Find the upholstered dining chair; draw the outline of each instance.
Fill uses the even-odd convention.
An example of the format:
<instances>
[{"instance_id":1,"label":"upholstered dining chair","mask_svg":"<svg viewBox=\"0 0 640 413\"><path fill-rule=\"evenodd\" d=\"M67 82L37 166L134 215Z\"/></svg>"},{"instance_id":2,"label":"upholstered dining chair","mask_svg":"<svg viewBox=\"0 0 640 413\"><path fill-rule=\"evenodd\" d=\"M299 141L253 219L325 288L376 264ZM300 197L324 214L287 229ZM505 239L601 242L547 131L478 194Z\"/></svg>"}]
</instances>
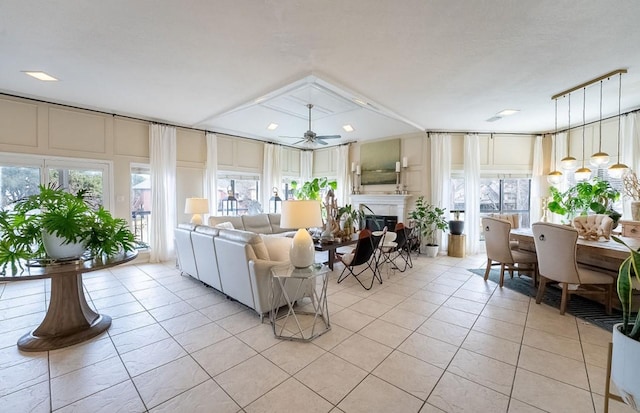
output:
<instances>
[{"instance_id":1,"label":"upholstered dining chair","mask_svg":"<svg viewBox=\"0 0 640 413\"><path fill-rule=\"evenodd\" d=\"M374 241L371 231L363 228L360 232L356 247L348 254L338 255L338 260L342 262L345 266L337 281L339 283L351 275L356 279L365 290L370 290L376 278L382 285L382 278L378 269L377 263L377 259L374 254L379 240ZM371 270L372 274L370 285L366 286L359 277L368 270Z\"/></svg>"},{"instance_id":2,"label":"upholstered dining chair","mask_svg":"<svg viewBox=\"0 0 640 413\"><path fill-rule=\"evenodd\" d=\"M535 303L539 304L544 296L546 285L550 283L559 283L562 288L562 298L560 308L560 315L565 313L570 294L579 293L583 295L603 295L607 314L611 314L611 303L614 280L613 276L578 265L576 259L578 232L575 228L563 225L539 222L532 225L536 253L538 257L540 283Z\"/></svg>"},{"instance_id":3,"label":"upholstered dining chair","mask_svg":"<svg viewBox=\"0 0 640 413\"><path fill-rule=\"evenodd\" d=\"M525 273L529 273L535 286L537 271L537 258L535 254L529 252L511 249L509 237L511 226L510 222L501 219L489 217L483 217L482 224L485 240L487 259L487 266L485 271L484 280L487 280L492 266L500 264L500 276L499 285L503 288L505 268L509 270L511 277L513 277L513 270L518 271L518 274Z\"/></svg>"}]
</instances>

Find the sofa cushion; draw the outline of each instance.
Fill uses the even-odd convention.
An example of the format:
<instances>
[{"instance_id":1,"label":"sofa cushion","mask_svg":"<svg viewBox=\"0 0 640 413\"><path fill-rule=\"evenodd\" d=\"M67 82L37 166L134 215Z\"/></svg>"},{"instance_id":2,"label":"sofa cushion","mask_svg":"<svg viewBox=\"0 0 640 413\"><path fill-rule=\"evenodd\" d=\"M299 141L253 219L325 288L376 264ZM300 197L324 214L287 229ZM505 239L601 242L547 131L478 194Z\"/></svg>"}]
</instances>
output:
<instances>
[{"instance_id":1,"label":"sofa cushion","mask_svg":"<svg viewBox=\"0 0 640 413\"><path fill-rule=\"evenodd\" d=\"M196 232L212 236L217 236L219 233L219 229L217 228L212 227L204 225L200 225L195 229L195 233Z\"/></svg>"},{"instance_id":2,"label":"sofa cushion","mask_svg":"<svg viewBox=\"0 0 640 413\"><path fill-rule=\"evenodd\" d=\"M215 225L215 228L222 229L235 229L235 228L231 222L227 221L226 222L222 222Z\"/></svg>"},{"instance_id":3,"label":"sofa cushion","mask_svg":"<svg viewBox=\"0 0 640 413\"><path fill-rule=\"evenodd\" d=\"M225 222L229 222L233 225L234 229L244 230L244 226L242 221L242 217L238 216L210 216L208 220L209 226L214 227L218 224Z\"/></svg>"},{"instance_id":4,"label":"sofa cushion","mask_svg":"<svg viewBox=\"0 0 640 413\"><path fill-rule=\"evenodd\" d=\"M272 229L267 214L259 214L257 215L245 215L241 217L243 222L244 230L254 232L260 234L268 234L272 233Z\"/></svg>"},{"instance_id":5,"label":"sofa cushion","mask_svg":"<svg viewBox=\"0 0 640 413\"><path fill-rule=\"evenodd\" d=\"M268 251L262 239L259 235L252 232L240 230L231 230L219 229L219 237L232 241L248 244L252 249L256 259L270 260Z\"/></svg>"},{"instance_id":6,"label":"sofa cushion","mask_svg":"<svg viewBox=\"0 0 640 413\"><path fill-rule=\"evenodd\" d=\"M268 251L269 256L271 261L289 261L289 256L290 250L292 243L292 238L282 237L278 237L267 235L261 235L262 240Z\"/></svg>"},{"instance_id":7,"label":"sofa cushion","mask_svg":"<svg viewBox=\"0 0 640 413\"><path fill-rule=\"evenodd\" d=\"M272 230L273 233L279 233L288 231L290 230L286 229L281 228L280 224L281 220L281 214L270 213L269 212L268 217Z\"/></svg>"}]
</instances>

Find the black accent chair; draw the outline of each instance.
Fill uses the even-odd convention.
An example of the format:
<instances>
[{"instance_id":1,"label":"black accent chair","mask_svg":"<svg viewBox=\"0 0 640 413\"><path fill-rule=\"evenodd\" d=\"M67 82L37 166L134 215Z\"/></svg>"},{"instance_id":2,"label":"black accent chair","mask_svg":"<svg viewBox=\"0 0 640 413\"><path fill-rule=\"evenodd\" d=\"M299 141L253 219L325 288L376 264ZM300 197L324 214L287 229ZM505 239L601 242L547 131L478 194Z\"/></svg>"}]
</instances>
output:
<instances>
[{"instance_id":1,"label":"black accent chair","mask_svg":"<svg viewBox=\"0 0 640 413\"><path fill-rule=\"evenodd\" d=\"M397 223L395 229L396 235L396 240L397 246L395 251L397 255L393 259L397 269L402 272L406 271L407 268L413 268L413 265L411 255L411 246L409 240L409 235L408 230L403 223ZM397 264L398 258L404 262L403 269Z\"/></svg>"},{"instance_id":2,"label":"black accent chair","mask_svg":"<svg viewBox=\"0 0 640 413\"><path fill-rule=\"evenodd\" d=\"M374 253L376 249L381 237L373 237L370 230L365 229L360 232L358 241L355 248L348 254L339 255L338 258L343 263L345 267L337 280L338 284L351 275L360 283L365 290L370 290L376 278L382 285L382 278L377 267L377 260ZM372 271L371 283L367 286L358 277L368 270Z\"/></svg>"}]
</instances>

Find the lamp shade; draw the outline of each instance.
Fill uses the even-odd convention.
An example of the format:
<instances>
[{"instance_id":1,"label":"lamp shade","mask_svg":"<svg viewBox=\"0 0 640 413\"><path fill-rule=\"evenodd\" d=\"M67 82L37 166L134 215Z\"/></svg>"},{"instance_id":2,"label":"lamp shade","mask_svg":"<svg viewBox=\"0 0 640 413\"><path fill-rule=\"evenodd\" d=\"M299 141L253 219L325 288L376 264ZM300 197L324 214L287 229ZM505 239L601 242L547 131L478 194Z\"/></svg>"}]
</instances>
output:
<instances>
[{"instance_id":1,"label":"lamp shade","mask_svg":"<svg viewBox=\"0 0 640 413\"><path fill-rule=\"evenodd\" d=\"M201 214L205 214L209 212L208 199L204 198L187 198L185 204L185 214L193 214L190 222L191 224L200 225L202 224L202 218Z\"/></svg>"},{"instance_id":2,"label":"lamp shade","mask_svg":"<svg viewBox=\"0 0 640 413\"><path fill-rule=\"evenodd\" d=\"M320 201L308 200L293 200L291 201L283 201L282 206L282 213L280 226L283 228L299 228L293 239L290 251L290 261L293 266L299 268L303 268L308 267L314 263L315 257L315 252L312 239L308 232L305 228L322 226L322 221L320 205Z\"/></svg>"},{"instance_id":3,"label":"lamp shade","mask_svg":"<svg viewBox=\"0 0 640 413\"><path fill-rule=\"evenodd\" d=\"M282 202L281 228L298 229L302 228L319 227L323 226L321 214L321 209L320 202L315 200L290 200Z\"/></svg>"}]
</instances>

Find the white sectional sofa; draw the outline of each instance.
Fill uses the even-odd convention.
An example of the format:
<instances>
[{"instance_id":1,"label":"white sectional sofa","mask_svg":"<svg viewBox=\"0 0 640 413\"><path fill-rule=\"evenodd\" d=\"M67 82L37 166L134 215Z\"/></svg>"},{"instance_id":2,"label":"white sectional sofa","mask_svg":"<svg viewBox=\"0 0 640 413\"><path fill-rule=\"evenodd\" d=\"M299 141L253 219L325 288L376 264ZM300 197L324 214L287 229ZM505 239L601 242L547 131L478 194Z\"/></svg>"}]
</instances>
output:
<instances>
[{"instance_id":1,"label":"white sectional sofa","mask_svg":"<svg viewBox=\"0 0 640 413\"><path fill-rule=\"evenodd\" d=\"M197 226L189 224L181 224L175 231L175 241L179 267L181 271L220 291L230 297L255 310L261 317L270 310L271 277L269 272L273 266L287 264L291 238L280 236L266 236L256 233L239 229L223 229L210 226ZM288 294L292 295L296 292L292 289ZM226 219L239 217L223 217ZM258 228L256 225L249 228Z\"/></svg>"},{"instance_id":2,"label":"white sectional sofa","mask_svg":"<svg viewBox=\"0 0 640 413\"><path fill-rule=\"evenodd\" d=\"M268 235L293 236L296 232L289 229L281 229L280 224L281 214L265 214L238 216L213 216L209 217L208 222L209 226L213 227L222 226L228 227L230 223L234 230L235 229L249 231L254 233Z\"/></svg>"}]
</instances>

